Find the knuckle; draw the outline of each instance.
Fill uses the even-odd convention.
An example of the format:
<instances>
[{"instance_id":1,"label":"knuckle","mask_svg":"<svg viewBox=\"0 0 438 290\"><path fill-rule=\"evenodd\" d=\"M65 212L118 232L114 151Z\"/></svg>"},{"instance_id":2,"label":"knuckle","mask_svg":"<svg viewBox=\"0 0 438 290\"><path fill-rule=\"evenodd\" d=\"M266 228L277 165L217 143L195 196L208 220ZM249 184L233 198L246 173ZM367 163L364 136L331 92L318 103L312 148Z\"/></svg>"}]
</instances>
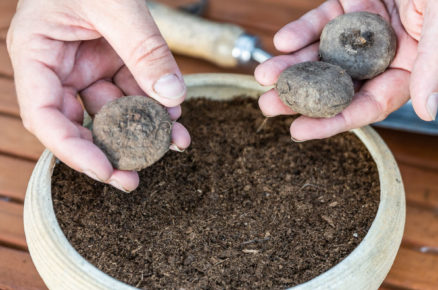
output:
<instances>
[{"instance_id":1,"label":"knuckle","mask_svg":"<svg viewBox=\"0 0 438 290\"><path fill-rule=\"evenodd\" d=\"M376 116L373 122L379 122L385 119L391 112L392 105L391 104L391 99L389 98L376 99L376 98L370 96L370 99L375 109L375 112L377 112Z\"/></svg>"},{"instance_id":2,"label":"knuckle","mask_svg":"<svg viewBox=\"0 0 438 290\"><path fill-rule=\"evenodd\" d=\"M147 63L154 62L159 60L164 59L170 56L170 52L168 46L159 33L157 33L149 36L142 41L140 41L138 45L135 46L131 53L131 61L134 65L138 65L143 63Z\"/></svg>"},{"instance_id":3,"label":"knuckle","mask_svg":"<svg viewBox=\"0 0 438 290\"><path fill-rule=\"evenodd\" d=\"M22 123L25 129L30 132L33 133L32 123L30 119L22 114L21 115Z\"/></svg>"},{"instance_id":4,"label":"knuckle","mask_svg":"<svg viewBox=\"0 0 438 290\"><path fill-rule=\"evenodd\" d=\"M348 110L344 110L339 116L343 119L344 127L344 131L347 131L354 128L353 123L353 118L349 112Z\"/></svg>"}]
</instances>

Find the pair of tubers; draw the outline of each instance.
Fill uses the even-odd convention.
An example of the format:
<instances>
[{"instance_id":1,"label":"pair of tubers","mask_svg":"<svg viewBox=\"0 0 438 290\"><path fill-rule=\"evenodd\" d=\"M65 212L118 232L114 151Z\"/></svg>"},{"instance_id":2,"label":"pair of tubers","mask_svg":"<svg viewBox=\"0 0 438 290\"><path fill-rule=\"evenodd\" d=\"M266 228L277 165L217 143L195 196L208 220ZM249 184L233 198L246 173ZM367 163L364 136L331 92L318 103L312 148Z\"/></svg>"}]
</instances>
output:
<instances>
[{"instance_id":1,"label":"pair of tubers","mask_svg":"<svg viewBox=\"0 0 438 290\"><path fill-rule=\"evenodd\" d=\"M299 63L283 71L276 85L277 91L282 102L296 112L310 117L325 118L335 116L347 107L352 101L354 94L354 85L352 79L361 80L371 79L385 71L394 58L396 50L396 35L391 26L379 15L366 12L355 12L342 15L332 20L325 26L321 35L319 51L322 61Z\"/></svg>"}]
</instances>

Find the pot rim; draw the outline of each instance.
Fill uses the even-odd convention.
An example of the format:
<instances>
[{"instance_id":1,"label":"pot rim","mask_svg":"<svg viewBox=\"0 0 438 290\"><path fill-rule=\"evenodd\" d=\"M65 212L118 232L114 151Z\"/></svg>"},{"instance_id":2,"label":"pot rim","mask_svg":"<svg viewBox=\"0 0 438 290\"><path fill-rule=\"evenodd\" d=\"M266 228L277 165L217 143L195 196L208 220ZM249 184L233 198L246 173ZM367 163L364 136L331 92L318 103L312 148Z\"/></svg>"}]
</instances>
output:
<instances>
[{"instance_id":1,"label":"pot rim","mask_svg":"<svg viewBox=\"0 0 438 290\"><path fill-rule=\"evenodd\" d=\"M311 280L289 289L367 289L378 288L386 276L394 260L403 235L405 216L405 201L404 190L400 173L393 155L378 134L371 127L367 126L352 131L365 145L376 163L378 170L381 190L379 207L375 218L367 234L358 246L338 264ZM137 289L118 280L99 270L93 265L80 256L68 241L58 223L54 212L51 191L51 177L57 159L46 149L40 158L32 174L26 194L24 212L24 219L25 231L30 253L37 269L48 287L52 288L77 289L82 286L86 289ZM211 87L209 91L214 99L218 87L230 87L232 91L239 89L253 97L272 87L263 87L256 83L253 77L248 75L234 74L211 73L209 74L194 74L185 76L189 96L196 96L197 86L203 92ZM64 267L63 274L57 276L51 274L55 265ZM358 279L354 274L359 271L365 273L363 278Z\"/></svg>"}]
</instances>

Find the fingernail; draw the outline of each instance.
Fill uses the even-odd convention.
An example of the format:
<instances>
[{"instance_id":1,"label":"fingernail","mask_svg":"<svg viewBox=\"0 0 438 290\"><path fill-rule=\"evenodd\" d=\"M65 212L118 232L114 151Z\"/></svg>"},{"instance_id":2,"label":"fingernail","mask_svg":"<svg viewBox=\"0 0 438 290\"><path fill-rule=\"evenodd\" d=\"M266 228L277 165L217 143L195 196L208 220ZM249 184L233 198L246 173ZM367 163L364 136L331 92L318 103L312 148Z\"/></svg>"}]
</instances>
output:
<instances>
[{"instance_id":1,"label":"fingernail","mask_svg":"<svg viewBox=\"0 0 438 290\"><path fill-rule=\"evenodd\" d=\"M178 77L174 74L169 74L160 78L154 85L154 89L156 93L160 96L164 98L173 99L178 99L180 98L184 95L186 91L186 87L183 81Z\"/></svg>"},{"instance_id":2,"label":"fingernail","mask_svg":"<svg viewBox=\"0 0 438 290\"><path fill-rule=\"evenodd\" d=\"M301 140L295 139L295 138L291 136L291 140L296 143L300 143L305 142L305 140Z\"/></svg>"},{"instance_id":3,"label":"fingernail","mask_svg":"<svg viewBox=\"0 0 438 290\"><path fill-rule=\"evenodd\" d=\"M433 121L434 120L435 120L437 115L438 107L438 93L433 93L433 94L429 96L426 107L429 114Z\"/></svg>"},{"instance_id":4,"label":"fingernail","mask_svg":"<svg viewBox=\"0 0 438 290\"><path fill-rule=\"evenodd\" d=\"M179 152L184 152L185 150L186 149L182 149L175 145L176 144L171 144L169 148L171 150Z\"/></svg>"},{"instance_id":5,"label":"fingernail","mask_svg":"<svg viewBox=\"0 0 438 290\"><path fill-rule=\"evenodd\" d=\"M108 183L114 187L124 192L129 193L130 191L126 189L118 183L119 182L113 179L110 179Z\"/></svg>"},{"instance_id":6,"label":"fingernail","mask_svg":"<svg viewBox=\"0 0 438 290\"><path fill-rule=\"evenodd\" d=\"M89 170L84 170L83 173L85 174L89 177L97 181L101 182L105 182L105 181L98 177L97 174L96 175L93 171Z\"/></svg>"}]
</instances>

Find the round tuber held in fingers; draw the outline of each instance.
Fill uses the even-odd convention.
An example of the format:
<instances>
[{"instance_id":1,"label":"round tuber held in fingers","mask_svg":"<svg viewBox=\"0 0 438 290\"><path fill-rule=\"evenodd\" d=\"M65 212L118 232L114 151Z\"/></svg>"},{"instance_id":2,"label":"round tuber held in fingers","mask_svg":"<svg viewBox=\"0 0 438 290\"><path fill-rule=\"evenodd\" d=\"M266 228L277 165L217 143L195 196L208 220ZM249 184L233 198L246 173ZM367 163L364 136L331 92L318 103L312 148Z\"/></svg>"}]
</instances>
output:
<instances>
[{"instance_id":1,"label":"round tuber held in fingers","mask_svg":"<svg viewBox=\"0 0 438 290\"><path fill-rule=\"evenodd\" d=\"M93 141L106 155L114 168L122 170L141 170L151 165L160 159L169 149L171 141L171 133L172 123L169 115L166 109L158 103L150 98L142 96L128 96L120 98L105 105L98 113L95 117L93 124Z\"/></svg>"},{"instance_id":2,"label":"round tuber held in fingers","mask_svg":"<svg viewBox=\"0 0 438 290\"><path fill-rule=\"evenodd\" d=\"M338 66L323 62L303 62L290 67L282 72L276 85L277 91L282 102L296 112L309 117L331 117L339 113L349 105L354 95L354 86L351 77L347 74L345 70Z\"/></svg>"},{"instance_id":3,"label":"round tuber held in fingers","mask_svg":"<svg viewBox=\"0 0 438 290\"><path fill-rule=\"evenodd\" d=\"M320 43L319 52L323 61L340 66L345 69L350 76L354 79L361 80L373 78L386 70L392 61L395 55L397 42L395 33L392 27L379 15L367 12L355 12L339 16L328 23L324 28L320 38Z\"/></svg>"}]
</instances>

